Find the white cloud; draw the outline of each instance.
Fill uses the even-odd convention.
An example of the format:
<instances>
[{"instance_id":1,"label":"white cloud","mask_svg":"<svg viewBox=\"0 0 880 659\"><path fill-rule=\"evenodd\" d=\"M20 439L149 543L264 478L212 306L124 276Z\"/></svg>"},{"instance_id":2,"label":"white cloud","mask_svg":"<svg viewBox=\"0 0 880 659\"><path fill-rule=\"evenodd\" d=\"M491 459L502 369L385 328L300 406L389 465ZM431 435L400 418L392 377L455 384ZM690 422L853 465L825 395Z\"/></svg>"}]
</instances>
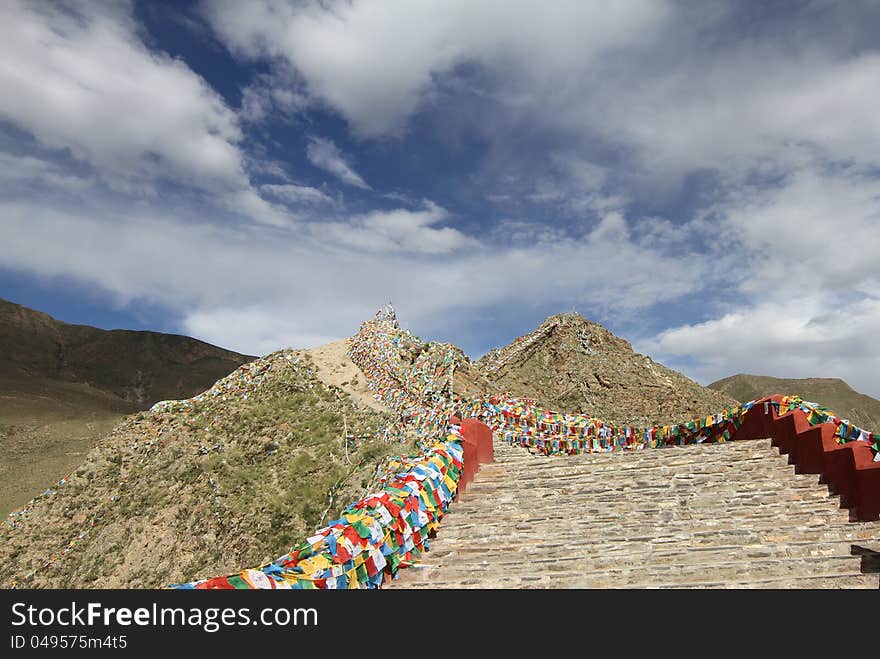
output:
<instances>
[{"instance_id":1,"label":"white cloud","mask_svg":"<svg viewBox=\"0 0 880 659\"><path fill-rule=\"evenodd\" d=\"M778 185L745 186L733 188L709 212L719 215L718 238L732 248L740 245L744 263L748 263L748 276L742 283L742 290L760 296L786 282L795 283L799 288L825 292L876 294L880 289L880 268L876 257L880 252L880 178L849 169L838 169L826 172L811 166L792 172Z\"/></svg>"},{"instance_id":2,"label":"white cloud","mask_svg":"<svg viewBox=\"0 0 880 659\"><path fill-rule=\"evenodd\" d=\"M820 47L786 51L774 43L744 46L732 51L698 53L686 50L675 58L674 69L658 69L647 60L645 70L634 70L619 78L599 74L602 85L579 90L577 98L558 99L552 110L555 121L573 131L579 129L632 148L646 175L668 182L700 168L713 168L735 175L773 163L783 168L803 157L804 151L834 161L878 162L880 147L880 117L871 109L880 103L880 53L871 52L848 56L823 51Z\"/></svg>"},{"instance_id":3,"label":"white cloud","mask_svg":"<svg viewBox=\"0 0 880 659\"><path fill-rule=\"evenodd\" d=\"M269 59L279 71L295 70L309 97L343 114L358 135L403 135L413 113L437 108L441 127L462 129L487 139L491 148L518 157L504 145L542 133L581 152L582 165L632 165L624 176L638 180L648 194L669 194L689 172L710 167L741 176L770 161L785 167L805 151L832 161L878 162L880 150L880 86L880 52L866 49L858 18L867 8L795 10L773 29L761 30L744 19L742 7L715 4L697 10L663 2L556 2L552 12L534 0L487 2L310 2L295 4L272 0L243 4L230 0L205 3L205 13L216 32L234 52L247 59ZM553 190L532 190L533 201L549 200ZM530 148L518 156L522 168L536 156ZM480 73L467 79L474 66Z\"/></svg>"},{"instance_id":4,"label":"white cloud","mask_svg":"<svg viewBox=\"0 0 880 659\"><path fill-rule=\"evenodd\" d=\"M417 211L398 209L387 211L375 211L362 216L354 216L341 222L314 224L316 234L332 244L381 253L397 252L446 253L479 246L478 241L451 227L434 228L436 224L448 219L448 211L427 200L424 209Z\"/></svg>"},{"instance_id":5,"label":"white cloud","mask_svg":"<svg viewBox=\"0 0 880 659\"><path fill-rule=\"evenodd\" d=\"M252 187L247 187L221 195L216 203L234 213L240 213L249 219L256 222L277 227L292 227L295 220L294 216L281 207L266 200Z\"/></svg>"},{"instance_id":6,"label":"white cloud","mask_svg":"<svg viewBox=\"0 0 880 659\"><path fill-rule=\"evenodd\" d=\"M44 159L27 155L14 155L0 151L0 191L12 194L20 194L25 190L33 191L37 186L41 190L64 191L70 193L77 193L87 189L94 183L93 176L80 176L70 172L65 168Z\"/></svg>"},{"instance_id":7,"label":"white cloud","mask_svg":"<svg viewBox=\"0 0 880 659\"><path fill-rule=\"evenodd\" d=\"M0 86L5 91L0 98L0 115L33 134L43 144L54 149L70 149L74 155L94 165L102 174L149 181L161 176L180 177L193 182L215 181L242 183L241 156L235 144L241 137L234 114L214 91L183 62L148 50L136 35L134 26L122 15L101 12L101 5L92 5L90 10L75 13L56 5L12 0L0 4Z\"/></svg>"},{"instance_id":8,"label":"white cloud","mask_svg":"<svg viewBox=\"0 0 880 659\"><path fill-rule=\"evenodd\" d=\"M523 199L540 206L550 206L569 217L594 218L625 207L629 201L625 196L608 192L609 169L588 161L569 151L553 151L547 154L547 162L540 175L512 176L506 188L511 190L511 194L496 199L502 204L512 201L518 204Z\"/></svg>"},{"instance_id":9,"label":"white cloud","mask_svg":"<svg viewBox=\"0 0 880 659\"><path fill-rule=\"evenodd\" d=\"M187 314L184 320L184 327L190 335L199 337L205 341L246 354L264 355L286 347L311 348L341 339L343 335L312 334L303 332L303 322L294 315L284 315L290 311L270 306L254 305L234 308L225 307L203 309Z\"/></svg>"},{"instance_id":10,"label":"white cloud","mask_svg":"<svg viewBox=\"0 0 880 659\"><path fill-rule=\"evenodd\" d=\"M288 77L280 78L266 74L257 77L253 82L243 89L240 114L243 119L250 122L261 122L270 116L277 117L287 117L292 116L306 108L309 104L306 94L296 88L296 83Z\"/></svg>"},{"instance_id":11,"label":"white cloud","mask_svg":"<svg viewBox=\"0 0 880 659\"><path fill-rule=\"evenodd\" d=\"M313 165L332 174L348 185L367 190L372 189L357 172L356 173L336 145L329 139L311 137L307 146L307 157Z\"/></svg>"},{"instance_id":12,"label":"white cloud","mask_svg":"<svg viewBox=\"0 0 880 659\"><path fill-rule=\"evenodd\" d=\"M297 205L305 204L324 205L334 204L335 200L327 194L321 190L313 187L290 184L273 185L273 184L260 185L260 189L263 193L289 203Z\"/></svg>"},{"instance_id":13,"label":"white cloud","mask_svg":"<svg viewBox=\"0 0 880 659\"><path fill-rule=\"evenodd\" d=\"M639 350L670 358L674 365L683 357L682 369L706 383L737 373L748 373L781 377L840 377L858 390L876 397L880 396L880 353L877 349L877 337L880 333L880 299L868 298L849 303L830 297L817 296L794 285L786 287L787 297L752 305L746 304L740 309L703 323L687 324L663 332L655 338L636 345Z\"/></svg>"},{"instance_id":14,"label":"white cloud","mask_svg":"<svg viewBox=\"0 0 880 659\"><path fill-rule=\"evenodd\" d=\"M321 2L291 3L269 0L242 5L232 0L206 1L205 14L220 38L241 58L269 60L293 89L342 114L359 136L406 135L408 119L416 112L436 113L437 126L450 134L461 133L486 140L489 152L482 166L496 158L528 179L537 159L540 167L559 165L545 153L535 153L535 136L545 136L548 144L563 144L588 175L612 166L615 179L641 188L628 194L579 195L570 187L542 183L516 197L551 203L564 193L570 212L589 212L609 198L614 205L637 196L672 197L688 173L706 168L720 170L726 181L737 183L759 168L774 167L784 172L805 154L832 162L880 163L880 85L880 54L871 38L871 6L849 2L847 9L817 4L758 22L745 7L715 3L697 9L666 2L578 2L554 4L553 12L534 0L495 2ZM506 196L499 190L489 190L497 199Z\"/></svg>"},{"instance_id":15,"label":"white cloud","mask_svg":"<svg viewBox=\"0 0 880 659\"><path fill-rule=\"evenodd\" d=\"M869 395L880 396L880 353L876 346L880 326L880 272L876 256L880 251L880 179L849 168L829 171L809 165L793 172L774 185L732 187L725 198L710 208L700 228L709 240L708 250L714 262L715 282L721 295L717 304L708 297L699 304L707 311L722 309L719 317L700 323L681 322L642 343L638 348L670 357L688 373L707 382L741 372L782 377L840 377ZM661 222L657 240L686 242L690 227L673 227Z\"/></svg>"},{"instance_id":16,"label":"white cloud","mask_svg":"<svg viewBox=\"0 0 880 659\"><path fill-rule=\"evenodd\" d=\"M231 0L205 3L205 13L217 33L233 51L247 58L271 57L296 70L306 82L310 95L340 112L363 136L400 132L408 117L427 99L435 78L450 73L460 64L475 61L490 67L510 67L529 77L542 78L548 71L564 67L569 74L581 71L604 49L638 39L663 22L669 13L666 2L639 0L611 3L586 3L579 0L556 2L551 12L539 0L497 0L475 3L464 0L437 0L415 3L404 0L390 0L380 4L365 2L308 2L296 4L272 0L244 4Z\"/></svg>"},{"instance_id":17,"label":"white cloud","mask_svg":"<svg viewBox=\"0 0 880 659\"><path fill-rule=\"evenodd\" d=\"M131 6L106 3L67 6L40 2L7 1L0 4L0 117L34 136L40 145L67 154L92 167L97 178L126 194L154 195L160 182L170 182L210 192L219 203L258 222L278 225L290 223L289 217L260 198L250 185L239 144L242 138L236 116L219 95L181 60L148 49L138 35L138 27L129 14ZM54 186L59 179L46 171L46 184Z\"/></svg>"}]
</instances>

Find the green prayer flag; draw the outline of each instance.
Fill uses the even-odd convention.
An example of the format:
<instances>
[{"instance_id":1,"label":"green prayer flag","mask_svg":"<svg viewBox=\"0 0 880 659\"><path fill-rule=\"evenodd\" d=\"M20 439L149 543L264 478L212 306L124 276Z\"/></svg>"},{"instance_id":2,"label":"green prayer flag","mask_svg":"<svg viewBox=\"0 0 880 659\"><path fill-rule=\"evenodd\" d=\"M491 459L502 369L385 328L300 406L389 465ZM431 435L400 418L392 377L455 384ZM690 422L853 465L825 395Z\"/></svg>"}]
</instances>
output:
<instances>
[{"instance_id":1,"label":"green prayer flag","mask_svg":"<svg viewBox=\"0 0 880 659\"><path fill-rule=\"evenodd\" d=\"M230 585L232 585L236 589L251 589L251 587L244 579L237 575L229 576L227 579Z\"/></svg>"},{"instance_id":2,"label":"green prayer flag","mask_svg":"<svg viewBox=\"0 0 880 659\"><path fill-rule=\"evenodd\" d=\"M359 521L351 525L356 530L360 538L366 539L371 536L370 530L363 522Z\"/></svg>"}]
</instances>

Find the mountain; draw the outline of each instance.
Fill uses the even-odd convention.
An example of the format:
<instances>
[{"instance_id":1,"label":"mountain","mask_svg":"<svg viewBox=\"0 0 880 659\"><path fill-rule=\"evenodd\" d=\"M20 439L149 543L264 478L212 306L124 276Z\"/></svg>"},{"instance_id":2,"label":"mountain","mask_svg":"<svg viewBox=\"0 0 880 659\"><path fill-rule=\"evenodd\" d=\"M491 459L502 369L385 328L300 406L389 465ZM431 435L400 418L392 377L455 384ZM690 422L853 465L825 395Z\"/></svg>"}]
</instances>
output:
<instances>
[{"instance_id":1,"label":"mountain","mask_svg":"<svg viewBox=\"0 0 880 659\"><path fill-rule=\"evenodd\" d=\"M413 449L385 431L395 420L392 414L359 402L344 390L365 381L363 375L336 350L315 351L320 363L307 351L282 350L241 366L205 392L189 400L162 402L148 411L126 417L91 450L65 483L39 496L0 530L0 587L156 587L232 571L271 560L308 536L323 519L334 519L348 503L361 497L386 457ZM330 385L319 378L320 371L343 380L345 387Z\"/></svg>"},{"instance_id":2,"label":"mountain","mask_svg":"<svg viewBox=\"0 0 880 659\"><path fill-rule=\"evenodd\" d=\"M880 431L880 400L855 391L845 381L835 378L819 378L785 379L747 374L738 374L717 381L707 386L711 388L728 394L741 402L745 402L776 393L795 394L808 401L817 403L843 418L847 418L856 425L867 430Z\"/></svg>"},{"instance_id":3,"label":"mountain","mask_svg":"<svg viewBox=\"0 0 880 659\"><path fill-rule=\"evenodd\" d=\"M104 330L87 326L62 323L43 313L0 299L0 377L9 380L23 377L84 384L140 407L148 407L157 400L187 397L209 386L218 379L254 357L233 352L189 337L148 331Z\"/></svg>"},{"instance_id":4,"label":"mountain","mask_svg":"<svg viewBox=\"0 0 880 659\"><path fill-rule=\"evenodd\" d=\"M46 314L0 299L0 474L0 515L22 504L52 481L67 475L102 435L106 434L123 415L146 409L158 400L189 397L211 386L219 378L253 358L223 349L189 337L144 331L108 330L59 322Z\"/></svg>"},{"instance_id":5,"label":"mountain","mask_svg":"<svg viewBox=\"0 0 880 659\"><path fill-rule=\"evenodd\" d=\"M515 340L507 346L491 351L476 362L476 366L492 381L515 396L532 398L555 410L587 413L610 422L643 425L675 423L717 412L737 403L730 395L704 387L644 355L634 352L630 343L616 336L602 326L575 313L563 313L549 317L534 331Z\"/></svg>"}]
</instances>

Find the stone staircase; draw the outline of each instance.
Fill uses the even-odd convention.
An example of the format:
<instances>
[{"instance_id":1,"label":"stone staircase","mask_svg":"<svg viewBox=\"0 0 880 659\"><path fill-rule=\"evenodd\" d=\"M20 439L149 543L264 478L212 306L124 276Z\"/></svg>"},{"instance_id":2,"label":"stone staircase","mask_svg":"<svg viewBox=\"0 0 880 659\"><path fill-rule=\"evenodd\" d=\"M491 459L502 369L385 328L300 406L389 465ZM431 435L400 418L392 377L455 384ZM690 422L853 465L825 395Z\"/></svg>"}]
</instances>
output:
<instances>
[{"instance_id":1,"label":"stone staircase","mask_svg":"<svg viewBox=\"0 0 880 659\"><path fill-rule=\"evenodd\" d=\"M553 458L529 454L525 449L496 442L495 462L484 466L444 518L439 531L420 564L402 571L387 587L452 588L879 588L877 572L862 572L862 566L878 563L850 553L852 544L880 551L880 522L853 522L816 475L799 475L766 439Z\"/></svg>"}]
</instances>

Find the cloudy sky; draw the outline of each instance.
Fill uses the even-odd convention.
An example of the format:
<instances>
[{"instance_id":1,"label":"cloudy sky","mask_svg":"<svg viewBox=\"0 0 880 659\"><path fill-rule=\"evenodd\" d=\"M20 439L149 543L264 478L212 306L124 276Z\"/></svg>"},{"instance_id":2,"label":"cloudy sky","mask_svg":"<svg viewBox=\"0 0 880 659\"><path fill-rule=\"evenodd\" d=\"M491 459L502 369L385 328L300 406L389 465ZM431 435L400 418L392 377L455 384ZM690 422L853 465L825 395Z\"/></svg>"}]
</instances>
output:
<instances>
[{"instance_id":1,"label":"cloudy sky","mask_svg":"<svg viewBox=\"0 0 880 659\"><path fill-rule=\"evenodd\" d=\"M183 333L257 355L284 346L309 346L349 335L382 304L392 300L403 323L422 337L454 341L475 357L526 332L549 314L574 309L633 342L636 348L704 383L739 371L793 377L841 377L863 392L880 396L880 4L869 1L730 2L510 0L256 1L48 3L0 1L0 296L74 323Z\"/></svg>"}]
</instances>

